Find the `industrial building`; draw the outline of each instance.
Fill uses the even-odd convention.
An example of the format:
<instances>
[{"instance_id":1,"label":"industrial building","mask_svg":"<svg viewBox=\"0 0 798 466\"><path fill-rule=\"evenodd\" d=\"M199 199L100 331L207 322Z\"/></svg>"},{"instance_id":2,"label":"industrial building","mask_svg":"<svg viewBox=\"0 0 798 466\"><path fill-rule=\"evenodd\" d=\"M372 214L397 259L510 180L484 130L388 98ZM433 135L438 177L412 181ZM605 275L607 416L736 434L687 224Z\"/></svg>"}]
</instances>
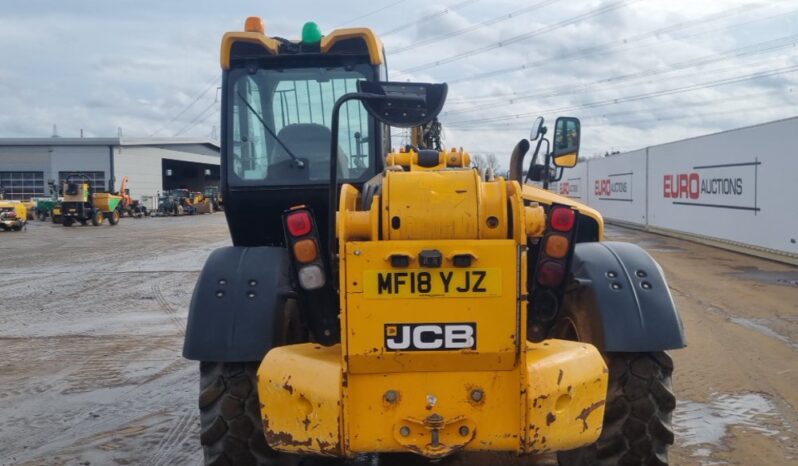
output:
<instances>
[{"instance_id":1,"label":"industrial building","mask_svg":"<svg viewBox=\"0 0 798 466\"><path fill-rule=\"evenodd\" d=\"M48 180L56 181L60 185L69 175L85 175L91 180L93 189L103 191L115 191L119 189L122 178L127 175L129 192L134 199L141 199L152 207L159 192L171 189L184 188L200 192L207 186L219 185L220 149L218 143L210 140L166 138L73 138L51 137L47 138L0 138L0 187L4 190L6 199L26 200L49 195Z\"/></svg>"}]
</instances>

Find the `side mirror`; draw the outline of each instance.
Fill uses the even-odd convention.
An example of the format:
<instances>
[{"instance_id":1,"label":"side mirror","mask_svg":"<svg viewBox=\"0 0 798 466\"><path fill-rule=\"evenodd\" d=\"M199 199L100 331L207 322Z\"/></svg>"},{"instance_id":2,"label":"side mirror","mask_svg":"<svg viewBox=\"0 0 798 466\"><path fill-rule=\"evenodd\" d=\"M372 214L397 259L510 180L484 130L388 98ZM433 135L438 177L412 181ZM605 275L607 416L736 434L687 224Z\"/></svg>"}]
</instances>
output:
<instances>
[{"instance_id":1,"label":"side mirror","mask_svg":"<svg viewBox=\"0 0 798 466\"><path fill-rule=\"evenodd\" d=\"M554 165L558 167L569 168L573 167L577 164L580 141L580 135L581 125L578 118L570 117L558 117L555 124L555 128L553 140L553 147L552 156Z\"/></svg>"},{"instance_id":2,"label":"side mirror","mask_svg":"<svg viewBox=\"0 0 798 466\"><path fill-rule=\"evenodd\" d=\"M359 98L368 112L376 119L390 126L405 128L421 126L430 122L439 114L444 104L448 91L448 86L444 84L391 82L357 81L358 91L369 95L361 95Z\"/></svg>"},{"instance_id":3,"label":"side mirror","mask_svg":"<svg viewBox=\"0 0 798 466\"><path fill-rule=\"evenodd\" d=\"M529 139L534 142L541 134L543 126L544 119L541 115L535 119L532 126Z\"/></svg>"}]
</instances>

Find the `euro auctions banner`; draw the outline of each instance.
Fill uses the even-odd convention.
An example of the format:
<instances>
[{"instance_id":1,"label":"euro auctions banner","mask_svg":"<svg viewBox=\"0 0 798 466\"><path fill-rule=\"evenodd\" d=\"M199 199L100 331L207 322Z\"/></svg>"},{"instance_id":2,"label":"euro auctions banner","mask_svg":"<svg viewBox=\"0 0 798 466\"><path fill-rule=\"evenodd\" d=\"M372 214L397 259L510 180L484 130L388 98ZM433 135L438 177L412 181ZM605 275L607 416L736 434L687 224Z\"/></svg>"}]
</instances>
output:
<instances>
[{"instance_id":1,"label":"euro auctions banner","mask_svg":"<svg viewBox=\"0 0 798 466\"><path fill-rule=\"evenodd\" d=\"M646 149L618 155L591 160L588 169L588 183L589 191L588 204L601 212L604 217L610 220L619 220L624 222L645 225L646 221Z\"/></svg>"},{"instance_id":2,"label":"euro auctions banner","mask_svg":"<svg viewBox=\"0 0 798 466\"><path fill-rule=\"evenodd\" d=\"M562 178L559 182L554 183L550 186L550 190L562 195L583 203L587 203L587 163L579 163L576 167L564 170Z\"/></svg>"},{"instance_id":3,"label":"euro auctions banner","mask_svg":"<svg viewBox=\"0 0 798 466\"><path fill-rule=\"evenodd\" d=\"M551 190L595 208L608 220L634 224L646 228L671 230L773 251L798 257L798 117L669 143L618 155L590 159L564 171L562 180L549 186Z\"/></svg>"},{"instance_id":4,"label":"euro auctions banner","mask_svg":"<svg viewBox=\"0 0 798 466\"><path fill-rule=\"evenodd\" d=\"M672 204L704 207L734 209L758 211L757 201L758 181L758 166L763 163L755 156L753 161L746 162L693 166L688 173L666 174L662 177L663 191L663 198L672 200Z\"/></svg>"},{"instance_id":5,"label":"euro auctions banner","mask_svg":"<svg viewBox=\"0 0 798 466\"><path fill-rule=\"evenodd\" d=\"M648 148L648 225L710 237L798 255L798 131L798 117L766 124L690 139Z\"/></svg>"}]
</instances>

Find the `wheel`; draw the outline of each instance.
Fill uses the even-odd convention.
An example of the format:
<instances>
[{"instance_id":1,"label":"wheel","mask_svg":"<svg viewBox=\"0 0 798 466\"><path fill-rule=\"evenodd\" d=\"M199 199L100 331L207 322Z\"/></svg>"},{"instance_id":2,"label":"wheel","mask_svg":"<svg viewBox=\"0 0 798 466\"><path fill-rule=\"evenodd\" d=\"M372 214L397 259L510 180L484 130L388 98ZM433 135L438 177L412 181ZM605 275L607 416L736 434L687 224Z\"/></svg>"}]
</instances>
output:
<instances>
[{"instance_id":1,"label":"wheel","mask_svg":"<svg viewBox=\"0 0 798 466\"><path fill-rule=\"evenodd\" d=\"M200 439L203 449L206 466L229 465L286 466L301 466L302 456L279 452L270 448L265 439L257 390L257 370L260 362L225 363L221 362L200 362L200 390L199 401L201 434ZM288 299L283 309L283 314L277 325L280 330L275 346L291 344L307 341L308 336L301 318L297 302ZM312 462L316 466L339 464L334 462Z\"/></svg>"},{"instance_id":2,"label":"wheel","mask_svg":"<svg viewBox=\"0 0 798 466\"><path fill-rule=\"evenodd\" d=\"M589 446L557 454L559 466L584 466L647 465L668 466L668 447L674 443L671 420L676 401L671 385L673 366L671 357L665 352L645 353L609 353L605 355L609 368L609 383L603 430L597 442Z\"/></svg>"},{"instance_id":3,"label":"wheel","mask_svg":"<svg viewBox=\"0 0 798 466\"><path fill-rule=\"evenodd\" d=\"M282 454L270 448L266 442L260 415L260 407L258 399L256 373L259 362L236 363L200 362L200 392L199 396L201 439L206 466L233 465L281 466L292 464L293 455Z\"/></svg>"},{"instance_id":4,"label":"wheel","mask_svg":"<svg viewBox=\"0 0 798 466\"><path fill-rule=\"evenodd\" d=\"M116 225L118 224L121 217L120 211L118 210L113 210L109 215L109 224L112 225Z\"/></svg>"},{"instance_id":5,"label":"wheel","mask_svg":"<svg viewBox=\"0 0 798 466\"><path fill-rule=\"evenodd\" d=\"M41 211L37 211L36 214L36 216L37 220L41 221L45 221L47 217L47 215L45 212Z\"/></svg>"},{"instance_id":6,"label":"wheel","mask_svg":"<svg viewBox=\"0 0 798 466\"><path fill-rule=\"evenodd\" d=\"M70 227L73 225L74 221L74 219L70 217L62 217L62 225L65 227Z\"/></svg>"},{"instance_id":7,"label":"wheel","mask_svg":"<svg viewBox=\"0 0 798 466\"><path fill-rule=\"evenodd\" d=\"M91 221L93 226L98 226L102 224L103 223L104 215L102 211L98 209L94 209L92 212L92 216Z\"/></svg>"}]
</instances>

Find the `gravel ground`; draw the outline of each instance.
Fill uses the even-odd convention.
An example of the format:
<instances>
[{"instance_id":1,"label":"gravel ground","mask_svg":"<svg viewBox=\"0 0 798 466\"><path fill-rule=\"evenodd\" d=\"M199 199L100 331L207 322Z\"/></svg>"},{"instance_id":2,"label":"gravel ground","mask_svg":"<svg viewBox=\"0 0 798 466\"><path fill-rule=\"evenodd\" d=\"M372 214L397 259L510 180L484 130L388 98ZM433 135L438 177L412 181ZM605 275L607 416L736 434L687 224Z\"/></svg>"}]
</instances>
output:
<instances>
[{"instance_id":1,"label":"gravel ground","mask_svg":"<svg viewBox=\"0 0 798 466\"><path fill-rule=\"evenodd\" d=\"M0 464L49 465L195 465L201 463L196 407L197 365L180 357L188 303L200 268L211 250L230 243L223 214L192 217L124 220L117 226L63 228L49 223L32 222L26 232L0 234L0 350ZM798 353L798 272L796 268L670 238L610 227L607 239L635 242L647 248L664 268L686 326L690 348L675 352L676 370L674 382L680 400L674 420L678 443L671 454L674 465L707 465L798 464ZM469 464L507 464L506 458L460 461ZM553 464L551 458L544 458L535 464Z\"/></svg>"}]
</instances>

